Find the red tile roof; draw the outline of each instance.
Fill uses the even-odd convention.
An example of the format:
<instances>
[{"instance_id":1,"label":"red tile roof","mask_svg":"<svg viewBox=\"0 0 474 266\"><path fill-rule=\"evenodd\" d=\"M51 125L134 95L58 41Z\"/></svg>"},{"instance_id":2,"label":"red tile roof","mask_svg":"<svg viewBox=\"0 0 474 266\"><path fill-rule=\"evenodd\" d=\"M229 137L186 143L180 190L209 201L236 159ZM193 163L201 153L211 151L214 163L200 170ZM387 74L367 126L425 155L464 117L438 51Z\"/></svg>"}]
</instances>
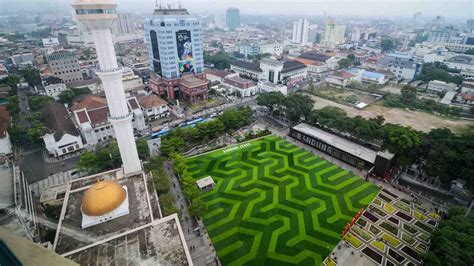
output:
<instances>
[{"instance_id":1,"label":"red tile roof","mask_svg":"<svg viewBox=\"0 0 474 266\"><path fill-rule=\"evenodd\" d=\"M76 112L76 114L80 123L84 123L89 121L89 120L87 116L86 111L78 111L80 112Z\"/></svg>"},{"instance_id":2,"label":"red tile roof","mask_svg":"<svg viewBox=\"0 0 474 266\"><path fill-rule=\"evenodd\" d=\"M88 109L93 109L101 107L107 106L107 99L90 95L84 98L76 104L70 108L73 110Z\"/></svg>"},{"instance_id":3,"label":"red tile roof","mask_svg":"<svg viewBox=\"0 0 474 266\"><path fill-rule=\"evenodd\" d=\"M144 96L139 99L139 101L140 105L144 108L158 107L164 105L166 105L166 101L165 101L158 96L154 94L149 94L151 95Z\"/></svg>"},{"instance_id":4,"label":"red tile roof","mask_svg":"<svg viewBox=\"0 0 474 266\"><path fill-rule=\"evenodd\" d=\"M136 99L137 98L129 98L131 99L127 99L130 106L132 110L139 109L140 109L140 107Z\"/></svg>"},{"instance_id":5,"label":"red tile roof","mask_svg":"<svg viewBox=\"0 0 474 266\"><path fill-rule=\"evenodd\" d=\"M91 110L88 110L88 114L90 118L90 121L93 126L99 124L103 123L108 121L109 110L108 106L104 106L106 107L103 107Z\"/></svg>"}]
</instances>

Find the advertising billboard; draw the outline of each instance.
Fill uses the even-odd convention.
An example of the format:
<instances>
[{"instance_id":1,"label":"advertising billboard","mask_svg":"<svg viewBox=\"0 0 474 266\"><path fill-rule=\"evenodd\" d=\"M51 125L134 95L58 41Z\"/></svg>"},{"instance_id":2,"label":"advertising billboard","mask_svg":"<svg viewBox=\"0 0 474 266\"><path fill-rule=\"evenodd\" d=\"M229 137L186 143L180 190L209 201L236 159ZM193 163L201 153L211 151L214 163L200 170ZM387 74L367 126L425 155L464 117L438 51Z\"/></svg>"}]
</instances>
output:
<instances>
[{"instance_id":1,"label":"advertising billboard","mask_svg":"<svg viewBox=\"0 0 474 266\"><path fill-rule=\"evenodd\" d=\"M191 32L188 30L181 30L176 32L176 37L177 49L179 68L180 73L194 72L194 63L192 47Z\"/></svg>"}]
</instances>

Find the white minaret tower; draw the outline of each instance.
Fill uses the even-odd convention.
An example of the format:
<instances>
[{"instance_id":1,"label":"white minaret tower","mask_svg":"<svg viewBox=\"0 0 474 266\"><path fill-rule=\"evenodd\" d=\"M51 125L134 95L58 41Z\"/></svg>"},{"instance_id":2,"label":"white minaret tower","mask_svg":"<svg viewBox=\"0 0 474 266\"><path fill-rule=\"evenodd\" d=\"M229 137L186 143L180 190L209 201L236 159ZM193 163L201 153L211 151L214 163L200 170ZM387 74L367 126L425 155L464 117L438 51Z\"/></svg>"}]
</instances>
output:
<instances>
[{"instance_id":1,"label":"white minaret tower","mask_svg":"<svg viewBox=\"0 0 474 266\"><path fill-rule=\"evenodd\" d=\"M108 103L110 114L109 120L113 126L120 152L123 164L123 168L125 176L142 171L135 143L132 124L132 114L128 109L122 79L122 68L118 66L110 28L115 19L117 19L116 8L116 3L112 0L77 0L71 5L75 10L76 19L92 32L99 63L97 70L98 75L102 81Z\"/></svg>"}]
</instances>

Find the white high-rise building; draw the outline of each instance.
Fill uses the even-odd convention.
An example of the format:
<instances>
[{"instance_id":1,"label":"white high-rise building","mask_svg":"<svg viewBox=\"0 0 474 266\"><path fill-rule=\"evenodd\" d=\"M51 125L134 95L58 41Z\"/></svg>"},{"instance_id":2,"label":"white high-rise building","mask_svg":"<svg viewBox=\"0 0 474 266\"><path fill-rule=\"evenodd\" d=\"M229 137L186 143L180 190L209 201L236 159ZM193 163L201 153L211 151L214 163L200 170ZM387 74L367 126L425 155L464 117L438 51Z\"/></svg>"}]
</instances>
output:
<instances>
[{"instance_id":1,"label":"white high-rise building","mask_svg":"<svg viewBox=\"0 0 474 266\"><path fill-rule=\"evenodd\" d=\"M335 21L330 19L326 22L326 26L324 36L323 43L326 45L333 47L336 45L345 43L345 37L344 39L345 29L345 25L338 23Z\"/></svg>"},{"instance_id":2,"label":"white high-rise building","mask_svg":"<svg viewBox=\"0 0 474 266\"><path fill-rule=\"evenodd\" d=\"M75 10L75 15L78 21L81 23L92 33L99 63L99 65L96 71L102 81L108 104L110 115L109 120L113 127L118 144L122 160L124 174L128 176L142 170L135 142L132 124L133 113L129 111L125 96L124 87L122 82L123 70L117 63L115 51L112 38L111 27L113 22L117 19L116 8L116 3L112 0L76 0L72 6Z\"/></svg>"},{"instance_id":3,"label":"white high-rise building","mask_svg":"<svg viewBox=\"0 0 474 266\"><path fill-rule=\"evenodd\" d=\"M293 25L292 39L292 43L298 44L305 45L308 43L308 31L309 23L307 19L298 19L300 20L294 22Z\"/></svg>"},{"instance_id":4,"label":"white high-rise building","mask_svg":"<svg viewBox=\"0 0 474 266\"><path fill-rule=\"evenodd\" d=\"M112 29L113 34L117 34L122 35L131 34L135 33L136 30L135 25L132 14L128 13L118 13L117 15L117 19L114 23Z\"/></svg>"}]
</instances>

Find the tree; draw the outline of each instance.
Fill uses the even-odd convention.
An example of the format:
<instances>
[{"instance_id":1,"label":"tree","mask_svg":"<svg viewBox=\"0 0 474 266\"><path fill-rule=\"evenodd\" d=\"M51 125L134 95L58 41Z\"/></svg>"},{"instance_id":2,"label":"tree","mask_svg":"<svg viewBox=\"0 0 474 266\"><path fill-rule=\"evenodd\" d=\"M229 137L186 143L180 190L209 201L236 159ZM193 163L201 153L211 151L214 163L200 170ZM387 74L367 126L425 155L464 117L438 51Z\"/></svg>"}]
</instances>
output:
<instances>
[{"instance_id":1,"label":"tree","mask_svg":"<svg viewBox=\"0 0 474 266\"><path fill-rule=\"evenodd\" d=\"M391 39L382 39L380 46L381 46L383 52L391 51L391 50L395 49L396 46L393 40Z\"/></svg>"},{"instance_id":2,"label":"tree","mask_svg":"<svg viewBox=\"0 0 474 266\"><path fill-rule=\"evenodd\" d=\"M343 69L348 68L351 64L349 60L344 58L344 59L339 60L338 62L339 68Z\"/></svg>"},{"instance_id":3,"label":"tree","mask_svg":"<svg viewBox=\"0 0 474 266\"><path fill-rule=\"evenodd\" d=\"M24 77L26 82L31 86L36 86L41 85L41 78L38 70L34 69L31 65L28 65L28 66L20 71L21 75Z\"/></svg>"},{"instance_id":4,"label":"tree","mask_svg":"<svg viewBox=\"0 0 474 266\"><path fill-rule=\"evenodd\" d=\"M269 110L270 114L272 114L275 109L283 104L285 97L281 92L270 92L268 93L263 93L259 95L256 99L257 105L264 106Z\"/></svg>"},{"instance_id":5,"label":"tree","mask_svg":"<svg viewBox=\"0 0 474 266\"><path fill-rule=\"evenodd\" d=\"M66 90L62 92L58 95L59 100L58 101L58 102L63 103L68 103L66 104L71 105L73 98L76 96L74 92L70 90Z\"/></svg>"},{"instance_id":6,"label":"tree","mask_svg":"<svg viewBox=\"0 0 474 266\"><path fill-rule=\"evenodd\" d=\"M411 101L416 100L417 93L416 88L408 85L406 85L402 87L401 91L401 95L402 99L406 100L407 101Z\"/></svg>"},{"instance_id":7,"label":"tree","mask_svg":"<svg viewBox=\"0 0 474 266\"><path fill-rule=\"evenodd\" d=\"M308 95L304 95L299 93L293 93L289 95L285 98L284 104L286 107L286 111L287 117L291 122L295 123L299 122L301 116L304 116L307 121L309 119L309 115L314 105L314 101Z\"/></svg>"},{"instance_id":8,"label":"tree","mask_svg":"<svg viewBox=\"0 0 474 266\"><path fill-rule=\"evenodd\" d=\"M169 192L170 186L171 183L169 178L164 171L164 170L160 171L154 171L152 172L153 178L154 186L156 190L158 195L161 195Z\"/></svg>"},{"instance_id":9,"label":"tree","mask_svg":"<svg viewBox=\"0 0 474 266\"><path fill-rule=\"evenodd\" d=\"M441 221L439 226L435 231L432 236L431 246L429 252L424 257L424 264L429 265L474 265L474 252L472 248L472 243L474 243L474 213L471 213L468 217L464 216L466 209L464 208L457 207L450 210L447 217Z\"/></svg>"},{"instance_id":10,"label":"tree","mask_svg":"<svg viewBox=\"0 0 474 266\"><path fill-rule=\"evenodd\" d=\"M17 88L17 85L20 81L19 77L17 75L11 74L2 80L2 82L12 88Z\"/></svg>"},{"instance_id":11,"label":"tree","mask_svg":"<svg viewBox=\"0 0 474 266\"><path fill-rule=\"evenodd\" d=\"M221 69L221 70L230 68L230 64L232 61L232 57L223 51L218 51L218 52L214 54L210 54L206 52L204 54L204 60L206 64L213 64L215 69Z\"/></svg>"},{"instance_id":12,"label":"tree","mask_svg":"<svg viewBox=\"0 0 474 266\"><path fill-rule=\"evenodd\" d=\"M40 144L44 143L43 142L42 135L43 137L44 125L40 121L36 120L37 121L33 121L28 129L27 134L27 135L33 143Z\"/></svg>"},{"instance_id":13,"label":"tree","mask_svg":"<svg viewBox=\"0 0 474 266\"><path fill-rule=\"evenodd\" d=\"M190 213L195 216L200 217L202 217L207 211L207 205L200 199L197 199L193 200L189 208Z\"/></svg>"},{"instance_id":14,"label":"tree","mask_svg":"<svg viewBox=\"0 0 474 266\"><path fill-rule=\"evenodd\" d=\"M463 77L459 75L451 75L450 72L451 71L446 64L438 62L428 63L423 64L420 74L417 79L427 82L429 81L436 80L442 81L450 83L454 83L460 85L463 81Z\"/></svg>"},{"instance_id":15,"label":"tree","mask_svg":"<svg viewBox=\"0 0 474 266\"><path fill-rule=\"evenodd\" d=\"M164 216L168 216L175 213L179 213L179 211L174 205L175 200L173 195L172 194L168 192L160 196L159 199L160 207L162 208L163 214Z\"/></svg>"},{"instance_id":16,"label":"tree","mask_svg":"<svg viewBox=\"0 0 474 266\"><path fill-rule=\"evenodd\" d=\"M78 168L82 171L84 171L90 173L96 172L97 165L96 161L96 157L93 151L86 151L85 152L81 154L78 165Z\"/></svg>"},{"instance_id":17,"label":"tree","mask_svg":"<svg viewBox=\"0 0 474 266\"><path fill-rule=\"evenodd\" d=\"M147 141L143 138L138 138L136 141L136 145L139 157L142 160L147 160L150 156L150 152Z\"/></svg>"},{"instance_id":18,"label":"tree","mask_svg":"<svg viewBox=\"0 0 474 266\"><path fill-rule=\"evenodd\" d=\"M51 97L42 95L32 95L28 97L28 102L30 110L34 112L38 111L49 102L54 100Z\"/></svg>"},{"instance_id":19,"label":"tree","mask_svg":"<svg viewBox=\"0 0 474 266\"><path fill-rule=\"evenodd\" d=\"M420 144L420 136L418 132L409 127L405 127L397 125L389 124L384 127L386 135L384 146L391 152L397 155L397 164L401 166L409 165L415 161L417 157L413 155L416 154L418 148Z\"/></svg>"}]
</instances>

